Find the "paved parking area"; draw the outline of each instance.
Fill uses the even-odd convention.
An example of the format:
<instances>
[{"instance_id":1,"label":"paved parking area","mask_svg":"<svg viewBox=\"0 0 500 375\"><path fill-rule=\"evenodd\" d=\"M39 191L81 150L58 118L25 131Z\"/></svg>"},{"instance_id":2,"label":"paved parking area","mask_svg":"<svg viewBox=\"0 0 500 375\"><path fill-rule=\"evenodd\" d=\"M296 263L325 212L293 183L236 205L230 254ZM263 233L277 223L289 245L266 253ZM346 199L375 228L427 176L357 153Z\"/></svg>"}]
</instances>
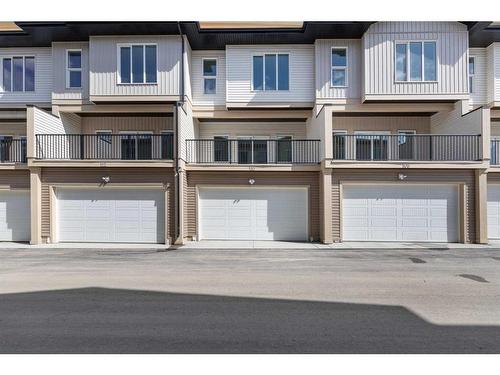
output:
<instances>
[{"instance_id":1,"label":"paved parking area","mask_svg":"<svg viewBox=\"0 0 500 375\"><path fill-rule=\"evenodd\" d=\"M167 250L142 248L113 249L107 248L71 249L45 247L24 249L0 248L0 352L131 353L232 353L297 353L500 353L500 250L485 248L463 249L378 249L374 250L324 249L247 249L243 250L193 249Z\"/></svg>"}]
</instances>

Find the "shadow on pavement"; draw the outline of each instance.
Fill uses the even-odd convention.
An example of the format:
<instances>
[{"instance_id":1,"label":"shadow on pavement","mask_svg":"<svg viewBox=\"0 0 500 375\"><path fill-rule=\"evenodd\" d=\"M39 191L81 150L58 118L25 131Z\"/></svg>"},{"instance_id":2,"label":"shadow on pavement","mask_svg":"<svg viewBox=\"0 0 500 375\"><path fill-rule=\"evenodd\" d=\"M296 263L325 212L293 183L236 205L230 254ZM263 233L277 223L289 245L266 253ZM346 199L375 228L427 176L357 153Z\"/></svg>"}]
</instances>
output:
<instances>
[{"instance_id":1,"label":"shadow on pavement","mask_svg":"<svg viewBox=\"0 0 500 375\"><path fill-rule=\"evenodd\" d=\"M0 295L0 353L7 353L500 353L500 326L442 326L428 323L404 307L396 306L302 301L185 294L98 288L75 289Z\"/></svg>"}]
</instances>

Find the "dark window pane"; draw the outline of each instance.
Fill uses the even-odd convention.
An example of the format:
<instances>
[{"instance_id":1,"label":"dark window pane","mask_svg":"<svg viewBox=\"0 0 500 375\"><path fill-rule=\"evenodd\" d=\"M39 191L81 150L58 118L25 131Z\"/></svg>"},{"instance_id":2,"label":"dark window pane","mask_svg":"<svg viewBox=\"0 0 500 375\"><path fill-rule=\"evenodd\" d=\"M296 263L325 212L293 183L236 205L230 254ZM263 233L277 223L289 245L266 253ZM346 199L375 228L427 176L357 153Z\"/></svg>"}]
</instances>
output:
<instances>
[{"instance_id":1,"label":"dark window pane","mask_svg":"<svg viewBox=\"0 0 500 375\"><path fill-rule=\"evenodd\" d=\"M344 134L334 134L333 139L333 159L338 160L345 160L346 158L346 138Z\"/></svg>"},{"instance_id":2,"label":"dark window pane","mask_svg":"<svg viewBox=\"0 0 500 375\"><path fill-rule=\"evenodd\" d=\"M473 57L469 57L469 74L474 74L475 68L475 59Z\"/></svg>"},{"instance_id":3,"label":"dark window pane","mask_svg":"<svg viewBox=\"0 0 500 375\"><path fill-rule=\"evenodd\" d=\"M81 71L70 71L69 74L69 86L72 88L80 88L81 86Z\"/></svg>"},{"instance_id":4,"label":"dark window pane","mask_svg":"<svg viewBox=\"0 0 500 375\"><path fill-rule=\"evenodd\" d=\"M165 133L161 135L161 158L165 160L173 159L173 133Z\"/></svg>"},{"instance_id":5,"label":"dark window pane","mask_svg":"<svg viewBox=\"0 0 500 375\"><path fill-rule=\"evenodd\" d=\"M289 56L285 54L280 54L282 55L278 55L278 90L288 90L289 88Z\"/></svg>"},{"instance_id":6,"label":"dark window pane","mask_svg":"<svg viewBox=\"0 0 500 375\"><path fill-rule=\"evenodd\" d=\"M332 66L338 66L343 67L347 66L347 56L346 54L347 50L345 49L332 49Z\"/></svg>"},{"instance_id":7,"label":"dark window pane","mask_svg":"<svg viewBox=\"0 0 500 375\"><path fill-rule=\"evenodd\" d=\"M132 46L132 83L144 83L144 46Z\"/></svg>"},{"instance_id":8,"label":"dark window pane","mask_svg":"<svg viewBox=\"0 0 500 375\"><path fill-rule=\"evenodd\" d=\"M14 57L13 60L13 91L23 91L24 87L23 82L24 79L23 74L23 58L21 57Z\"/></svg>"},{"instance_id":9,"label":"dark window pane","mask_svg":"<svg viewBox=\"0 0 500 375\"><path fill-rule=\"evenodd\" d=\"M25 91L34 91L35 89L35 58L33 57L25 57Z\"/></svg>"},{"instance_id":10,"label":"dark window pane","mask_svg":"<svg viewBox=\"0 0 500 375\"><path fill-rule=\"evenodd\" d=\"M143 160L151 160L152 158L152 135L148 134L138 134L137 137L137 149L138 159Z\"/></svg>"},{"instance_id":11,"label":"dark window pane","mask_svg":"<svg viewBox=\"0 0 500 375\"><path fill-rule=\"evenodd\" d=\"M124 160L132 160L136 159L135 147L136 143L136 136L134 135L122 135L121 138L121 159Z\"/></svg>"},{"instance_id":12,"label":"dark window pane","mask_svg":"<svg viewBox=\"0 0 500 375\"><path fill-rule=\"evenodd\" d=\"M145 55L146 63L146 82L151 83L156 83L157 79L157 65L156 46L146 46L146 57Z\"/></svg>"},{"instance_id":13,"label":"dark window pane","mask_svg":"<svg viewBox=\"0 0 500 375\"><path fill-rule=\"evenodd\" d=\"M277 139L277 161L280 163L290 163L292 160L292 144L290 135L285 137L281 137L278 141Z\"/></svg>"},{"instance_id":14,"label":"dark window pane","mask_svg":"<svg viewBox=\"0 0 500 375\"><path fill-rule=\"evenodd\" d=\"M229 160L229 143L226 137L220 136L215 136L214 139L214 161L217 162L228 162Z\"/></svg>"},{"instance_id":15,"label":"dark window pane","mask_svg":"<svg viewBox=\"0 0 500 375\"><path fill-rule=\"evenodd\" d=\"M396 80L399 81L406 81L407 79L407 57L406 44L397 44L396 47Z\"/></svg>"},{"instance_id":16,"label":"dark window pane","mask_svg":"<svg viewBox=\"0 0 500 375\"><path fill-rule=\"evenodd\" d=\"M435 42L424 42L424 79L427 81L437 81L436 67L437 63L436 54L436 46Z\"/></svg>"},{"instance_id":17,"label":"dark window pane","mask_svg":"<svg viewBox=\"0 0 500 375\"><path fill-rule=\"evenodd\" d=\"M11 75L12 71L11 60L10 58L8 59L3 59L3 87L4 91L10 91L12 90L11 83L11 79L12 79Z\"/></svg>"},{"instance_id":18,"label":"dark window pane","mask_svg":"<svg viewBox=\"0 0 500 375\"><path fill-rule=\"evenodd\" d=\"M253 90L263 90L263 56L254 56L253 59Z\"/></svg>"},{"instance_id":19,"label":"dark window pane","mask_svg":"<svg viewBox=\"0 0 500 375\"><path fill-rule=\"evenodd\" d=\"M276 55L265 55L265 90L276 90Z\"/></svg>"},{"instance_id":20,"label":"dark window pane","mask_svg":"<svg viewBox=\"0 0 500 375\"><path fill-rule=\"evenodd\" d=\"M70 68L74 68L78 69L81 68L81 51L68 51L68 67Z\"/></svg>"},{"instance_id":21,"label":"dark window pane","mask_svg":"<svg viewBox=\"0 0 500 375\"><path fill-rule=\"evenodd\" d=\"M238 140L238 163L241 164L251 164L252 162L252 140Z\"/></svg>"},{"instance_id":22,"label":"dark window pane","mask_svg":"<svg viewBox=\"0 0 500 375\"><path fill-rule=\"evenodd\" d=\"M208 60L203 60L203 75L206 76L211 76L215 77L217 73L216 62L216 60L210 59L211 60L206 59Z\"/></svg>"},{"instance_id":23,"label":"dark window pane","mask_svg":"<svg viewBox=\"0 0 500 375\"><path fill-rule=\"evenodd\" d=\"M422 44L419 42L410 42L410 81L422 81Z\"/></svg>"},{"instance_id":24,"label":"dark window pane","mask_svg":"<svg viewBox=\"0 0 500 375\"><path fill-rule=\"evenodd\" d=\"M216 79L210 78L205 78L204 81L204 93L207 94L215 94L216 92Z\"/></svg>"},{"instance_id":25,"label":"dark window pane","mask_svg":"<svg viewBox=\"0 0 500 375\"><path fill-rule=\"evenodd\" d=\"M130 47L121 47L120 52L120 67L121 73L120 75L121 83L130 83L130 77L131 71L130 62L131 54Z\"/></svg>"},{"instance_id":26,"label":"dark window pane","mask_svg":"<svg viewBox=\"0 0 500 375\"><path fill-rule=\"evenodd\" d=\"M267 152L267 141L265 140L254 140L253 143L253 149L254 153L253 158L253 163L256 164L266 164L268 155Z\"/></svg>"}]
</instances>

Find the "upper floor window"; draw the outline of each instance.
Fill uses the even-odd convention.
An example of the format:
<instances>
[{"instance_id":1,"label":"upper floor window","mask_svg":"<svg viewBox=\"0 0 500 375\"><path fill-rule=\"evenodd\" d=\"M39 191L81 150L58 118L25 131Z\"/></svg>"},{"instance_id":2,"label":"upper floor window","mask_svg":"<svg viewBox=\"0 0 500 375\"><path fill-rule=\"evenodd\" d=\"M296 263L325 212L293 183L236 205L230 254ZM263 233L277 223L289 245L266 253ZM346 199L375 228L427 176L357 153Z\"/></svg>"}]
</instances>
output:
<instances>
[{"instance_id":1,"label":"upper floor window","mask_svg":"<svg viewBox=\"0 0 500 375\"><path fill-rule=\"evenodd\" d=\"M81 50L67 50L66 76L67 88L81 88L82 80L82 65L81 54L82 54Z\"/></svg>"},{"instance_id":2,"label":"upper floor window","mask_svg":"<svg viewBox=\"0 0 500 375\"><path fill-rule=\"evenodd\" d=\"M2 59L2 78L3 90L7 92L28 92L35 91L35 57L31 56L15 56L11 57L6 57Z\"/></svg>"},{"instance_id":3,"label":"upper floor window","mask_svg":"<svg viewBox=\"0 0 500 375\"><path fill-rule=\"evenodd\" d=\"M119 83L123 84L127 84L131 83L135 84L152 83L157 83L157 46L154 44L121 44L119 47L119 63L118 67L119 71Z\"/></svg>"},{"instance_id":4,"label":"upper floor window","mask_svg":"<svg viewBox=\"0 0 500 375\"><path fill-rule=\"evenodd\" d=\"M469 72L469 93L473 93L474 91L473 80L475 72L475 58L473 57L469 57L469 62L468 66Z\"/></svg>"},{"instance_id":5,"label":"upper floor window","mask_svg":"<svg viewBox=\"0 0 500 375\"><path fill-rule=\"evenodd\" d=\"M347 67L348 63L347 58L347 47L343 47L339 48L336 47L332 48L331 65L331 83L332 87L347 87Z\"/></svg>"},{"instance_id":6,"label":"upper floor window","mask_svg":"<svg viewBox=\"0 0 500 375\"><path fill-rule=\"evenodd\" d=\"M401 82L437 81L437 66L436 41L412 41L410 42L397 42L395 46L395 80Z\"/></svg>"},{"instance_id":7,"label":"upper floor window","mask_svg":"<svg viewBox=\"0 0 500 375\"><path fill-rule=\"evenodd\" d=\"M204 94L216 94L216 87L217 65L217 59L203 59L203 70L204 90Z\"/></svg>"},{"instance_id":8,"label":"upper floor window","mask_svg":"<svg viewBox=\"0 0 500 375\"><path fill-rule=\"evenodd\" d=\"M262 91L289 90L289 54L265 54L261 55L253 55L252 85L252 89L256 91Z\"/></svg>"}]
</instances>

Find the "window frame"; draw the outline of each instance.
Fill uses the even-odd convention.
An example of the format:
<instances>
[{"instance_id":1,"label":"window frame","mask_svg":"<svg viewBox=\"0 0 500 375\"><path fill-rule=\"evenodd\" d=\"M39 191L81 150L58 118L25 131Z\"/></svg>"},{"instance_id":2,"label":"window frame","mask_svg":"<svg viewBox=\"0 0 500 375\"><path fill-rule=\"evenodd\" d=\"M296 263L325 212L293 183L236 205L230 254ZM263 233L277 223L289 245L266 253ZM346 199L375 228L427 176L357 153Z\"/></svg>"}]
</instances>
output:
<instances>
[{"instance_id":1,"label":"window frame","mask_svg":"<svg viewBox=\"0 0 500 375\"><path fill-rule=\"evenodd\" d=\"M65 66L66 74L66 89L75 90L82 89L83 85L83 53L82 49L66 49L66 62ZM69 53L71 52L80 52L80 57L81 61L80 68L70 68L69 65ZM80 86L78 87L72 87L70 84L70 72L80 72Z\"/></svg>"},{"instance_id":2,"label":"window frame","mask_svg":"<svg viewBox=\"0 0 500 375\"><path fill-rule=\"evenodd\" d=\"M158 43L119 43L117 45L116 57L117 55L117 85L158 85L158 75L159 71L158 66L159 61L158 50ZM143 46L143 82L133 82L133 60L132 47L134 46ZM156 73L155 82L146 82L146 46L155 46L156 50ZM130 82L121 82L121 47L130 47Z\"/></svg>"},{"instance_id":3,"label":"window frame","mask_svg":"<svg viewBox=\"0 0 500 375\"><path fill-rule=\"evenodd\" d=\"M216 95L217 93L217 86L219 69L218 58L216 57L203 57L202 59L201 70L203 81L203 95ZM216 72L215 76L206 76L204 70L204 61L207 60L214 60L215 62L216 68ZM205 90L205 80L208 79L215 79L215 92L211 93L206 93Z\"/></svg>"},{"instance_id":4,"label":"window frame","mask_svg":"<svg viewBox=\"0 0 500 375\"><path fill-rule=\"evenodd\" d=\"M412 40L394 40L393 47L393 67L394 65L393 78L395 83L399 84L404 83L402 84L415 83L419 84L426 83L439 83L439 58L438 51L439 49L438 40L434 39L422 39L416 40L410 39ZM435 63L436 75L436 80L425 80L425 76L424 43L431 42L435 44L436 50L435 49L436 57ZM411 68L410 55L410 43L421 43L421 72L422 80L411 80L410 77L411 73L410 68ZM397 80L396 59L397 57L396 50L398 44L406 44L406 80Z\"/></svg>"},{"instance_id":5,"label":"window frame","mask_svg":"<svg viewBox=\"0 0 500 375\"><path fill-rule=\"evenodd\" d=\"M250 68L251 74L251 92L259 93L260 92L290 92L291 81L290 66L290 51L285 51L283 52L255 52L251 54L251 70ZM274 55L276 58L276 89L272 90L266 90L265 85L265 55ZM288 89L278 89L279 85L278 86L279 72L278 55L288 55ZM259 56L263 58L263 89L259 90L254 88L254 58Z\"/></svg>"},{"instance_id":6,"label":"window frame","mask_svg":"<svg viewBox=\"0 0 500 375\"><path fill-rule=\"evenodd\" d=\"M348 71L349 63L348 50L348 46L333 46L331 47L330 56L330 87L333 88L347 88L349 83L348 82L348 75L349 77ZM342 49L346 51L346 65L344 66L334 66L333 63L332 59L333 51L334 49L338 50ZM345 84L343 85L334 85L333 82L333 71L334 69L343 70L345 71Z\"/></svg>"},{"instance_id":7,"label":"window frame","mask_svg":"<svg viewBox=\"0 0 500 375\"><path fill-rule=\"evenodd\" d=\"M468 72L468 93L470 94L474 94L474 80L476 68L476 56L470 56L469 54L468 61L468 66L467 64ZM470 61L472 58L474 68L474 72L472 74L470 71Z\"/></svg>"},{"instance_id":8,"label":"window frame","mask_svg":"<svg viewBox=\"0 0 500 375\"><path fill-rule=\"evenodd\" d=\"M2 93L36 93L36 75L36 54L27 54L25 55L7 55L0 57L0 70L1 84L0 88ZM14 58L22 58L23 64L22 84L23 90L14 90ZM26 58L33 58L33 72L34 76L33 87L35 89L27 91L26 88ZM3 65L5 59L10 59L10 90L5 90L3 71Z\"/></svg>"}]
</instances>

